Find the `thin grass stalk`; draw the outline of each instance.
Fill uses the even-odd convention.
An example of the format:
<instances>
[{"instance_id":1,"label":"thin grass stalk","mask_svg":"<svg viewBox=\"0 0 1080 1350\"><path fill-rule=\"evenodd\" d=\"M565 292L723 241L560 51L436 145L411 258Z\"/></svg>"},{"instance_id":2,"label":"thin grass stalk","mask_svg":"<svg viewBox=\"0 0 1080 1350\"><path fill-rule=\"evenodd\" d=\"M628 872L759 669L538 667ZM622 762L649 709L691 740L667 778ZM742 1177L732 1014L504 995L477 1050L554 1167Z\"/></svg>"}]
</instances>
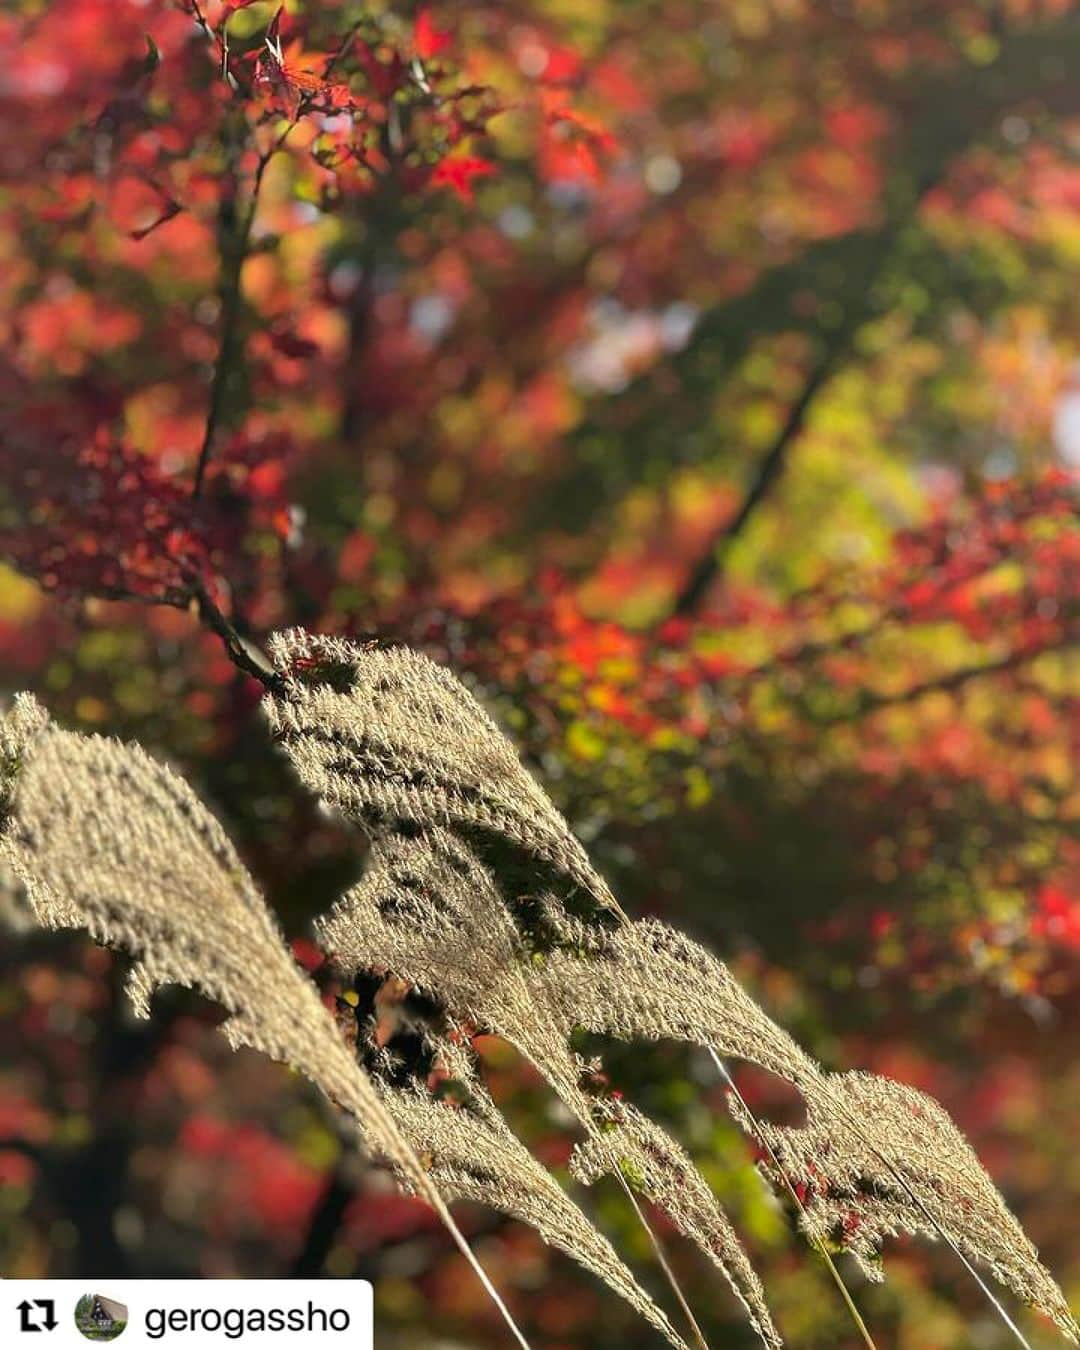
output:
<instances>
[{"instance_id":1,"label":"thin grass stalk","mask_svg":"<svg viewBox=\"0 0 1080 1350\"><path fill-rule=\"evenodd\" d=\"M1024 1350L1031 1350L1030 1344L998 1298L951 1236L942 1227L892 1161L884 1155L862 1129L860 1122L845 1111L842 1103L837 1102L837 1107L844 1116L846 1122L887 1168L909 1197L960 1261L992 1306L1004 1324Z\"/></svg>"},{"instance_id":2,"label":"thin grass stalk","mask_svg":"<svg viewBox=\"0 0 1080 1350\"><path fill-rule=\"evenodd\" d=\"M847 1112L843 1103L833 1099L846 1123L886 1167L911 1200L955 1255L978 1286L1001 1320L1024 1350L1031 1350L1030 1344L999 1299L949 1233L945 1231L900 1171L863 1130L857 1118ZM726 1068L711 1046L709 1052L718 1070L737 1098L748 1117L756 1125L756 1119L743 1099ZM767 1142L763 1140L775 1168L801 1211L805 1211L786 1175ZM819 1248L833 1270L834 1278L840 1279L828 1253ZM831 1096L826 1084L825 1091Z\"/></svg>"},{"instance_id":3,"label":"thin grass stalk","mask_svg":"<svg viewBox=\"0 0 1080 1350\"><path fill-rule=\"evenodd\" d=\"M621 1172L616 1168L616 1174L652 1247L662 1271L691 1328L694 1337L704 1349L708 1350L708 1345L666 1254L661 1240L650 1224L636 1197ZM612 896L612 907L623 923L630 924L629 917L618 902Z\"/></svg>"},{"instance_id":4,"label":"thin grass stalk","mask_svg":"<svg viewBox=\"0 0 1080 1350\"><path fill-rule=\"evenodd\" d=\"M935 1222L935 1227L948 1245L958 1258L994 1308L1004 1324L1025 1350L1031 1350L1031 1346L1000 1301L967 1257L948 1234ZM925 1209L916 1197L916 1202L925 1213ZM890 1170L896 1172L890 1164Z\"/></svg>"},{"instance_id":5,"label":"thin grass stalk","mask_svg":"<svg viewBox=\"0 0 1080 1350\"><path fill-rule=\"evenodd\" d=\"M457 1247L482 1285L485 1291L498 1310L517 1345L523 1350L531 1350L529 1343L518 1326L512 1314L450 1213L448 1207L436 1191L432 1188L433 1195L426 1197L433 1206Z\"/></svg>"},{"instance_id":6,"label":"thin grass stalk","mask_svg":"<svg viewBox=\"0 0 1080 1350\"><path fill-rule=\"evenodd\" d=\"M760 1142L766 1150L774 1167L800 1214L807 1218L805 1207L759 1124L755 1115L749 1107L725 1064L713 1048L709 1046L709 1053L721 1077L736 1098L754 1127ZM823 1242L807 1233L810 1244L821 1256L842 1298L848 1313L868 1350L877 1350L876 1345L832 1257Z\"/></svg>"},{"instance_id":7,"label":"thin grass stalk","mask_svg":"<svg viewBox=\"0 0 1080 1350\"><path fill-rule=\"evenodd\" d=\"M86 931L99 944L120 949L134 960L125 989L136 1014L149 1018L154 990L171 985L194 989L219 1004L229 1014L221 1029L234 1050L244 1045L298 1071L354 1121L360 1143L392 1165L413 1191L433 1208L502 1316L521 1350L530 1346L448 1210L446 1202L362 1068L349 1053L311 980L301 972L262 898L218 821L185 781L139 747L96 736L91 738L56 728L31 695L22 694L0 721L0 854L26 892L28 908L43 929ZM268 1004L263 996L269 984L278 996ZM247 950L247 962L234 958L236 949Z\"/></svg>"},{"instance_id":8,"label":"thin grass stalk","mask_svg":"<svg viewBox=\"0 0 1080 1350\"><path fill-rule=\"evenodd\" d=\"M681 1308L695 1338L702 1350L709 1350L709 1346L675 1275L660 1239L653 1229L632 1190L622 1173L616 1169L615 1174L648 1238L657 1260Z\"/></svg>"},{"instance_id":9,"label":"thin grass stalk","mask_svg":"<svg viewBox=\"0 0 1080 1350\"><path fill-rule=\"evenodd\" d=\"M709 1350L708 1344L695 1317L688 1300L669 1261L661 1239L650 1224L635 1195L621 1172L615 1168L615 1173L649 1241L661 1269L691 1329L693 1336L704 1350ZM616 899L612 896L611 903L614 911L622 922L629 924L631 920Z\"/></svg>"},{"instance_id":10,"label":"thin grass stalk","mask_svg":"<svg viewBox=\"0 0 1080 1350\"><path fill-rule=\"evenodd\" d=\"M360 823L403 814L414 826L446 820L452 827L505 837L586 894L584 919L561 912L559 894L540 900L546 917L584 939L581 956L603 948L602 937L587 930L598 909L635 929L548 799L529 778L499 730L453 678L415 653L397 651L380 654L343 642L294 632L278 635L273 660L282 673L284 708L271 703L272 723L306 782ZM1031 1288L1069 1336L1075 1328L1055 1285L1048 1295L1024 1262L1036 1255L1011 1229L1012 1217L979 1171L970 1182L975 1201L990 1206L971 1230L961 1226L959 1239L997 1266L995 1253L1004 1252L1003 1279L1023 1294ZM810 1221L816 1210L799 1196L794 1171L779 1164L785 1149L771 1125L755 1118L714 1048L712 1056L750 1133L756 1135L795 1205L814 1250L819 1250L866 1348L875 1344L837 1270L825 1235ZM945 1237L1021 1345L1027 1344L943 1226L953 1226L948 1211L936 1216L881 1149L892 1149L884 1135L880 1146L849 1118L858 1098L831 1102L834 1123L846 1122L865 1149L861 1167L871 1155L884 1163L931 1231ZM709 956L668 952L663 931L635 947L633 934L614 943L613 961L627 960L638 976L647 977L650 939L678 973L682 962L709 975ZM589 1004L594 1021L629 1038L642 1029L661 1034L668 1029L662 1012L651 1009L640 1027L631 1008L610 1019L601 1008ZM416 759L425 772L400 790L385 781L378 750L393 758ZM349 674L339 691L335 680L294 679L290 673L299 662ZM691 1011L692 996L684 1009L701 1042L709 1044L710 1032ZM942 1148L955 1144L961 1162L968 1160L957 1138L931 1113L942 1132ZM381 695L400 693L417 717L405 717ZM993 1237L995 1215L1019 1244L1015 1249ZM918 1101L910 1102L883 1095L883 1110L906 1105L919 1116ZM507 940L494 956L506 960L521 934L499 934ZM796 1080L802 1071L800 1054L785 1042L776 1053L792 1056ZM553 979L581 975L562 957ZM714 1010L719 1017L746 1011L719 999ZM424 972L438 983L440 963L434 957ZM887 1237L888 1207L878 1223ZM855 1152L840 1163L854 1167ZM591 1160L600 1175L604 1158Z\"/></svg>"}]
</instances>

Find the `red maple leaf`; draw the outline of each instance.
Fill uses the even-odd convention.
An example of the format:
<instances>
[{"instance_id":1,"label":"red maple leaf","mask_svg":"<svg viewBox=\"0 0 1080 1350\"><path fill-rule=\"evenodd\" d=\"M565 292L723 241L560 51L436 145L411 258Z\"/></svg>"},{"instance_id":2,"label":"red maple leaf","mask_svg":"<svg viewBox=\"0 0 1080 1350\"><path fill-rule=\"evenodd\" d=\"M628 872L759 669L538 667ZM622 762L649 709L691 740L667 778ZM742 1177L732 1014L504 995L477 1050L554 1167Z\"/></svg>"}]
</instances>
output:
<instances>
[{"instance_id":1,"label":"red maple leaf","mask_svg":"<svg viewBox=\"0 0 1080 1350\"><path fill-rule=\"evenodd\" d=\"M492 175L496 172L495 166L487 161L474 156L462 155L448 157L442 160L435 169L430 180L433 186L447 187L454 191L463 201L470 203L474 200L473 183L475 179Z\"/></svg>"},{"instance_id":2,"label":"red maple leaf","mask_svg":"<svg viewBox=\"0 0 1080 1350\"><path fill-rule=\"evenodd\" d=\"M283 47L280 29L283 10L279 9L267 30L262 48L244 59L254 60L253 82L256 89L283 103L294 116L302 102L309 109L339 111L355 107L351 92L346 85L334 83L298 64L300 49L298 42L291 44L287 54Z\"/></svg>"},{"instance_id":3,"label":"red maple leaf","mask_svg":"<svg viewBox=\"0 0 1080 1350\"><path fill-rule=\"evenodd\" d=\"M425 7L419 11L415 21L413 36L414 45L417 55L424 60L435 58L449 49L452 43L452 37L450 33L436 27L429 8Z\"/></svg>"}]
</instances>

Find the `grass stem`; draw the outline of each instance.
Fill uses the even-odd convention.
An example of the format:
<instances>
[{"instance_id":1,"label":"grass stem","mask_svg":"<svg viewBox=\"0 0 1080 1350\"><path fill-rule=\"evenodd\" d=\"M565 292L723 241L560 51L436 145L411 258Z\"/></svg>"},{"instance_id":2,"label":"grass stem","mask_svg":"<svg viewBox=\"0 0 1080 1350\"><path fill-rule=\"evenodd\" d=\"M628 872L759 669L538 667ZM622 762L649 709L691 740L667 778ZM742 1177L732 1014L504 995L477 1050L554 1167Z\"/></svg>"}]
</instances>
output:
<instances>
[{"instance_id":1,"label":"grass stem","mask_svg":"<svg viewBox=\"0 0 1080 1350\"><path fill-rule=\"evenodd\" d=\"M709 1350L708 1344L676 1277L659 1238L652 1227L631 1188L622 1173L616 1170L615 1174L630 1202L649 1240L658 1262L682 1310L694 1337L702 1350Z\"/></svg>"},{"instance_id":2,"label":"grass stem","mask_svg":"<svg viewBox=\"0 0 1080 1350\"><path fill-rule=\"evenodd\" d=\"M806 1219L806 1209L795 1188L780 1162L754 1114L749 1107L726 1066L715 1050L709 1046L709 1053L722 1079L735 1097L746 1116L752 1123L759 1142L765 1149L776 1173L781 1179L800 1214ZM822 1241L813 1237L808 1231L806 1235L811 1245L821 1256L844 1302L846 1308L865 1346L870 1350L877 1350L875 1343L831 1255Z\"/></svg>"}]
</instances>

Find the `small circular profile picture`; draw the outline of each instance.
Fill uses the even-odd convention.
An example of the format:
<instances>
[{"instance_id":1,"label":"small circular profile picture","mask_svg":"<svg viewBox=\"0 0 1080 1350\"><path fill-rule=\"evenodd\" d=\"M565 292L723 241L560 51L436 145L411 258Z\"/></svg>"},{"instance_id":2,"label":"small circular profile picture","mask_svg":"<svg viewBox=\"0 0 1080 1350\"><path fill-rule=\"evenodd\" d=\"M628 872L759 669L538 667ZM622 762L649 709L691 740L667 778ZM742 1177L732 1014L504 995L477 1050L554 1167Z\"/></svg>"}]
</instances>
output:
<instances>
[{"instance_id":1,"label":"small circular profile picture","mask_svg":"<svg viewBox=\"0 0 1080 1350\"><path fill-rule=\"evenodd\" d=\"M122 1333L128 1323L128 1309L126 1305L99 1293L85 1293L76 1302L74 1318L76 1327L83 1336L92 1341L111 1341Z\"/></svg>"}]
</instances>

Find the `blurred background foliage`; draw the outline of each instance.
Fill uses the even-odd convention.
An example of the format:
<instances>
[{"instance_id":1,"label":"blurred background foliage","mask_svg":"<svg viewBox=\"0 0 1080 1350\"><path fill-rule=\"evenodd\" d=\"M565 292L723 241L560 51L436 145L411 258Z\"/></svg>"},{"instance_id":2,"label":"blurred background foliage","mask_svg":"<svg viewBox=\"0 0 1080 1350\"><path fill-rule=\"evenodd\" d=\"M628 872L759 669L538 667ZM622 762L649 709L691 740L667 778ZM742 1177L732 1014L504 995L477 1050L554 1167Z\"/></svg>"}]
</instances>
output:
<instances>
[{"instance_id":1,"label":"blurred background foliage","mask_svg":"<svg viewBox=\"0 0 1080 1350\"><path fill-rule=\"evenodd\" d=\"M266 741L257 689L218 640L290 624L417 644L462 673L503 721L633 914L658 913L709 942L769 1010L830 1067L867 1066L933 1092L959 1121L1068 1293L1080 1289L1077 1032L1080 952L1076 473L1080 466L1080 8L1069 0L545 0L494 5L291 0L285 5L154 0L11 0L0 16L0 640L6 690L30 687L70 726L134 737L180 765L218 809L328 998L341 992L307 940L310 923L358 873L363 843L308 802ZM382 1343L500 1345L502 1332L430 1214L343 1150L333 1125L299 1081L215 1037L212 1013L177 995L149 1028L128 1021L113 958L81 943L29 933L3 939L0 1244L5 1273L362 1274L374 1279ZM794 1347L850 1345L852 1333L826 1276L760 1183L707 1061L667 1044L605 1049L613 1081L690 1148L752 1246L781 1329ZM520 1227L471 1211L462 1218L535 1345L621 1347L640 1334L583 1274ZM886 1256L888 1283L854 1289L879 1345L914 1350L1005 1346L1007 1334L944 1252L899 1242ZM573 1130L507 1046L481 1038L493 1094L545 1163L565 1164ZM672 1256L713 1345L750 1345L749 1333L708 1270L672 1239ZM648 1283L651 1258L617 1188L584 1199ZM746 1071L739 1083L764 1115L796 1109L775 1083ZM1027 1317L1033 1346L1052 1338Z\"/></svg>"}]
</instances>

